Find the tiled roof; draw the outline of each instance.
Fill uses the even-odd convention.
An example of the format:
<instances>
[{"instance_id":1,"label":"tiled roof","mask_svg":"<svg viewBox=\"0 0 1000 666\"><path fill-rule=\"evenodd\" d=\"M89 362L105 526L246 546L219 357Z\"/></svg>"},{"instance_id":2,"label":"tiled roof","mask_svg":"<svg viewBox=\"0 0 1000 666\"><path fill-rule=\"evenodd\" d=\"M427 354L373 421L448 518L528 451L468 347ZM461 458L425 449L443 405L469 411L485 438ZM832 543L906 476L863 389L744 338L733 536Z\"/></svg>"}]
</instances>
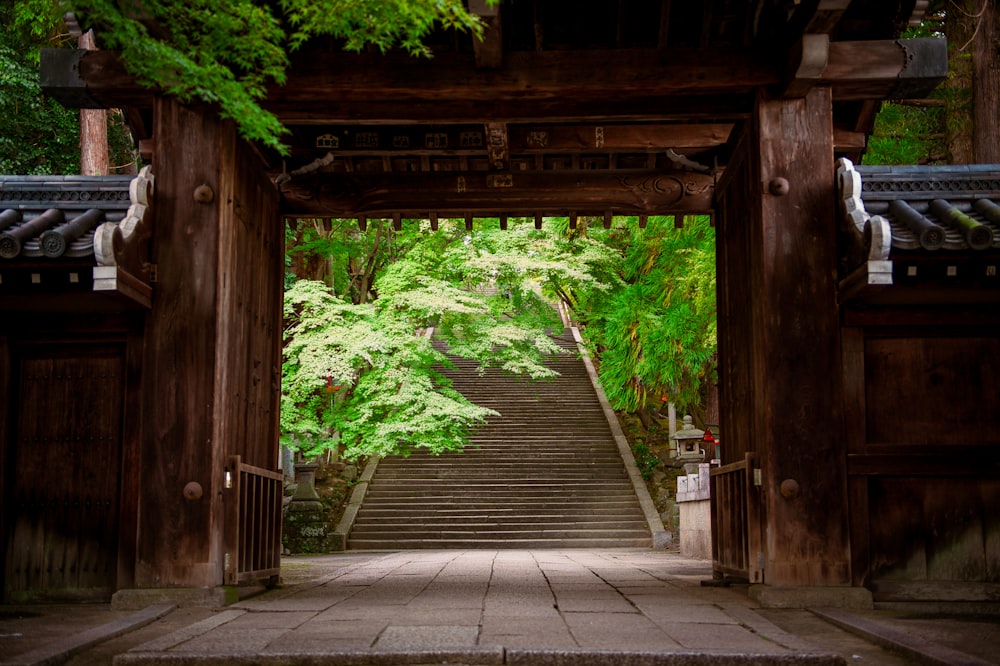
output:
<instances>
[{"instance_id":1,"label":"tiled roof","mask_svg":"<svg viewBox=\"0 0 1000 666\"><path fill-rule=\"evenodd\" d=\"M22 305L41 295L68 295L84 290L120 296L129 303L147 307L151 304L153 268L148 260L148 239L151 233L150 207L153 189L153 177L147 165L137 176L0 176L0 297L10 297Z\"/></svg>"},{"instance_id":2,"label":"tiled roof","mask_svg":"<svg viewBox=\"0 0 1000 666\"><path fill-rule=\"evenodd\" d=\"M837 164L838 192L840 202L841 300L870 296L893 284L924 290L924 301L934 298L943 303L956 298L968 298L969 292L1000 294L1000 279L997 274L1000 255L1000 165L894 166L857 166L842 158Z\"/></svg>"},{"instance_id":3,"label":"tiled roof","mask_svg":"<svg viewBox=\"0 0 1000 666\"><path fill-rule=\"evenodd\" d=\"M94 232L104 222L120 223L125 217L131 204L128 186L135 176L0 176L0 262L21 257L85 257L94 255Z\"/></svg>"},{"instance_id":4,"label":"tiled roof","mask_svg":"<svg viewBox=\"0 0 1000 666\"><path fill-rule=\"evenodd\" d=\"M1000 165L916 166L855 166L843 159L839 167L840 189L846 211L855 227L863 233L865 223L873 216L883 217L890 224L892 248L900 250L977 250L1000 249Z\"/></svg>"}]
</instances>

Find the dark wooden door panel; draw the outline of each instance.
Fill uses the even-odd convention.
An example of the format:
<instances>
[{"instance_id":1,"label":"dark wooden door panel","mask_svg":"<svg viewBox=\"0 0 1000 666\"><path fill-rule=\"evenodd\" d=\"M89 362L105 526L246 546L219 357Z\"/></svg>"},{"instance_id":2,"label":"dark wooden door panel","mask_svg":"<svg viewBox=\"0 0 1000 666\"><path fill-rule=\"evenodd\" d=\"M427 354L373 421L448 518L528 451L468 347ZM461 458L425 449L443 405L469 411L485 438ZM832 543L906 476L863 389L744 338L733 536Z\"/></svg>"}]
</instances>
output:
<instances>
[{"instance_id":1,"label":"dark wooden door panel","mask_svg":"<svg viewBox=\"0 0 1000 666\"><path fill-rule=\"evenodd\" d=\"M4 502L9 530L5 559L4 598L11 602L60 599L108 599L114 590L117 568L124 360L120 348L100 346L81 346L68 351L25 349L16 363L16 418L7 497Z\"/></svg>"}]
</instances>

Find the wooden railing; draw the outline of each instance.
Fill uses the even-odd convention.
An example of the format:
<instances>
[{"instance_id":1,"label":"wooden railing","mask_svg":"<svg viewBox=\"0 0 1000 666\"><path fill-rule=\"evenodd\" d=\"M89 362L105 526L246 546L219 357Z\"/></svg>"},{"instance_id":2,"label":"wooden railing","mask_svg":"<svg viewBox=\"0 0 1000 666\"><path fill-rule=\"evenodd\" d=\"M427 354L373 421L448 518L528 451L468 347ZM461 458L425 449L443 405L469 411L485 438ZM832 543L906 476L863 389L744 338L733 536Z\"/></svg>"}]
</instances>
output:
<instances>
[{"instance_id":1,"label":"wooden railing","mask_svg":"<svg viewBox=\"0 0 1000 666\"><path fill-rule=\"evenodd\" d=\"M717 577L741 579L753 583L763 583L760 501L759 490L754 478L754 453L746 453L743 461L712 469L710 473L713 574Z\"/></svg>"},{"instance_id":2,"label":"wooden railing","mask_svg":"<svg viewBox=\"0 0 1000 666\"><path fill-rule=\"evenodd\" d=\"M283 489L283 478L281 473L241 463L240 456L231 456L226 469L225 564L224 580L226 585L237 585L245 582L266 579L276 583L280 572L281 534L281 513Z\"/></svg>"}]
</instances>

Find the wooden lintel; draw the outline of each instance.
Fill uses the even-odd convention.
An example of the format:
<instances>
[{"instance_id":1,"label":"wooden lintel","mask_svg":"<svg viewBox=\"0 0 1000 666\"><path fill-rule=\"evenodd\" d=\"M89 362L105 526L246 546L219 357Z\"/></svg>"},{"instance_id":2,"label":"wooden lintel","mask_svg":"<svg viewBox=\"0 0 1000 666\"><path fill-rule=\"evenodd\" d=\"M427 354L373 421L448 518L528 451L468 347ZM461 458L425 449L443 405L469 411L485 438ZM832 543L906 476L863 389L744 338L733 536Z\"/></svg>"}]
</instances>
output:
<instances>
[{"instance_id":1,"label":"wooden lintel","mask_svg":"<svg viewBox=\"0 0 1000 666\"><path fill-rule=\"evenodd\" d=\"M590 124L532 123L510 124L499 122L487 122L480 125L460 124L446 127L413 125L302 125L293 127L289 143L296 158L314 160L318 154L324 155L319 159L379 156L387 153L393 156L420 157L420 171L431 171L430 156L489 155L491 168L501 171L509 161L511 152L517 155L635 152L662 153L667 147L681 153L726 145L734 126L734 122L716 123L594 123Z\"/></svg>"},{"instance_id":2,"label":"wooden lintel","mask_svg":"<svg viewBox=\"0 0 1000 666\"><path fill-rule=\"evenodd\" d=\"M530 153L536 151L560 152L579 151L588 152L611 151L661 151L668 146L675 149L694 148L707 148L725 144L728 140L733 127L733 122L723 123L606 124L598 128L593 125L571 124L522 124L509 127L511 149L518 153Z\"/></svg>"},{"instance_id":3,"label":"wooden lintel","mask_svg":"<svg viewBox=\"0 0 1000 666\"><path fill-rule=\"evenodd\" d=\"M828 63L819 81L832 87L835 101L915 97L924 97L948 76L947 40L934 38L830 43Z\"/></svg>"},{"instance_id":4,"label":"wooden lintel","mask_svg":"<svg viewBox=\"0 0 1000 666\"><path fill-rule=\"evenodd\" d=\"M739 95L753 96L758 88L783 85L782 66L757 58L751 50L703 49L633 49L620 51L538 51L506 53L503 69L477 68L471 54L441 54L430 60L398 54L325 52L320 54L305 49L295 55L287 83L270 87L264 106L287 124L318 124L336 122L475 122L542 118L561 121L603 117L635 120L683 116L694 113L728 113L732 119L748 112ZM829 61L819 82L832 87L834 101L901 95L916 96L947 74L944 39L830 42ZM138 85L113 52L54 49L43 53L40 79L44 92L68 106L93 108L152 107L154 90ZM580 109L579 99L591 100Z\"/></svg>"},{"instance_id":5,"label":"wooden lintel","mask_svg":"<svg viewBox=\"0 0 1000 666\"><path fill-rule=\"evenodd\" d=\"M664 54L652 48L625 51L519 52L507 54L502 71L476 69L473 59L463 54L441 54L430 60L394 54L315 53L304 50L295 55L287 83L270 87L265 106L280 111L298 110L301 115L331 115L322 110L325 105L352 108L390 104L400 118L406 118L405 107L421 100L437 104L439 117L446 114L440 102L464 100L479 107L478 113L466 116L484 118L492 105L507 101L533 105L577 90L568 103L575 103L581 96L609 98L619 104L628 99L670 96L751 93L759 86L776 84L779 78L775 68L742 51L732 52L716 49L680 49ZM139 85L113 52L51 49L62 53L43 56L41 81L46 92L69 106L151 107L155 91ZM365 117L365 110L347 119L358 120Z\"/></svg>"},{"instance_id":6,"label":"wooden lintel","mask_svg":"<svg viewBox=\"0 0 1000 666\"><path fill-rule=\"evenodd\" d=\"M511 215L528 215L540 210L547 214L567 215L572 211L597 211L586 213L599 215L610 208L620 215L662 215L677 212L684 214L709 213L713 207L714 178L703 173L635 170L585 172L556 171L516 173L454 172L407 173L404 178L394 174L311 174L282 183L282 213L287 216L380 217L398 212L408 215L414 211L433 211L442 216L464 216L468 213L495 216L501 211Z\"/></svg>"}]
</instances>

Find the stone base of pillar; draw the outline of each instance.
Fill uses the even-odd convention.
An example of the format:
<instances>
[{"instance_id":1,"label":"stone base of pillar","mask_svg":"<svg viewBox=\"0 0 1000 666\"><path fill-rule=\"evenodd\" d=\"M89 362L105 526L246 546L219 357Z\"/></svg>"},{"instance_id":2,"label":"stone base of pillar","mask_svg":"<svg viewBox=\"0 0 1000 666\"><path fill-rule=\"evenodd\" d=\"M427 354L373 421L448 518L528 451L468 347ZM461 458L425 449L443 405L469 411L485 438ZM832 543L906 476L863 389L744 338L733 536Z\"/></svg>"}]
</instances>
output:
<instances>
[{"instance_id":1,"label":"stone base of pillar","mask_svg":"<svg viewBox=\"0 0 1000 666\"><path fill-rule=\"evenodd\" d=\"M121 610L125 611L140 610L156 605L167 604L179 607L198 607L219 608L235 601L225 587L219 587L210 588L186 587L162 588L144 588L119 590L112 595L111 609L116 611Z\"/></svg>"},{"instance_id":2,"label":"stone base of pillar","mask_svg":"<svg viewBox=\"0 0 1000 666\"><path fill-rule=\"evenodd\" d=\"M839 608L857 610L871 609L874 607L872 593L868 590L860 587L818 586L779 587L759 584L749 586L748 595L750 599L765 608Z\"/></svg>"}]
</instances>

